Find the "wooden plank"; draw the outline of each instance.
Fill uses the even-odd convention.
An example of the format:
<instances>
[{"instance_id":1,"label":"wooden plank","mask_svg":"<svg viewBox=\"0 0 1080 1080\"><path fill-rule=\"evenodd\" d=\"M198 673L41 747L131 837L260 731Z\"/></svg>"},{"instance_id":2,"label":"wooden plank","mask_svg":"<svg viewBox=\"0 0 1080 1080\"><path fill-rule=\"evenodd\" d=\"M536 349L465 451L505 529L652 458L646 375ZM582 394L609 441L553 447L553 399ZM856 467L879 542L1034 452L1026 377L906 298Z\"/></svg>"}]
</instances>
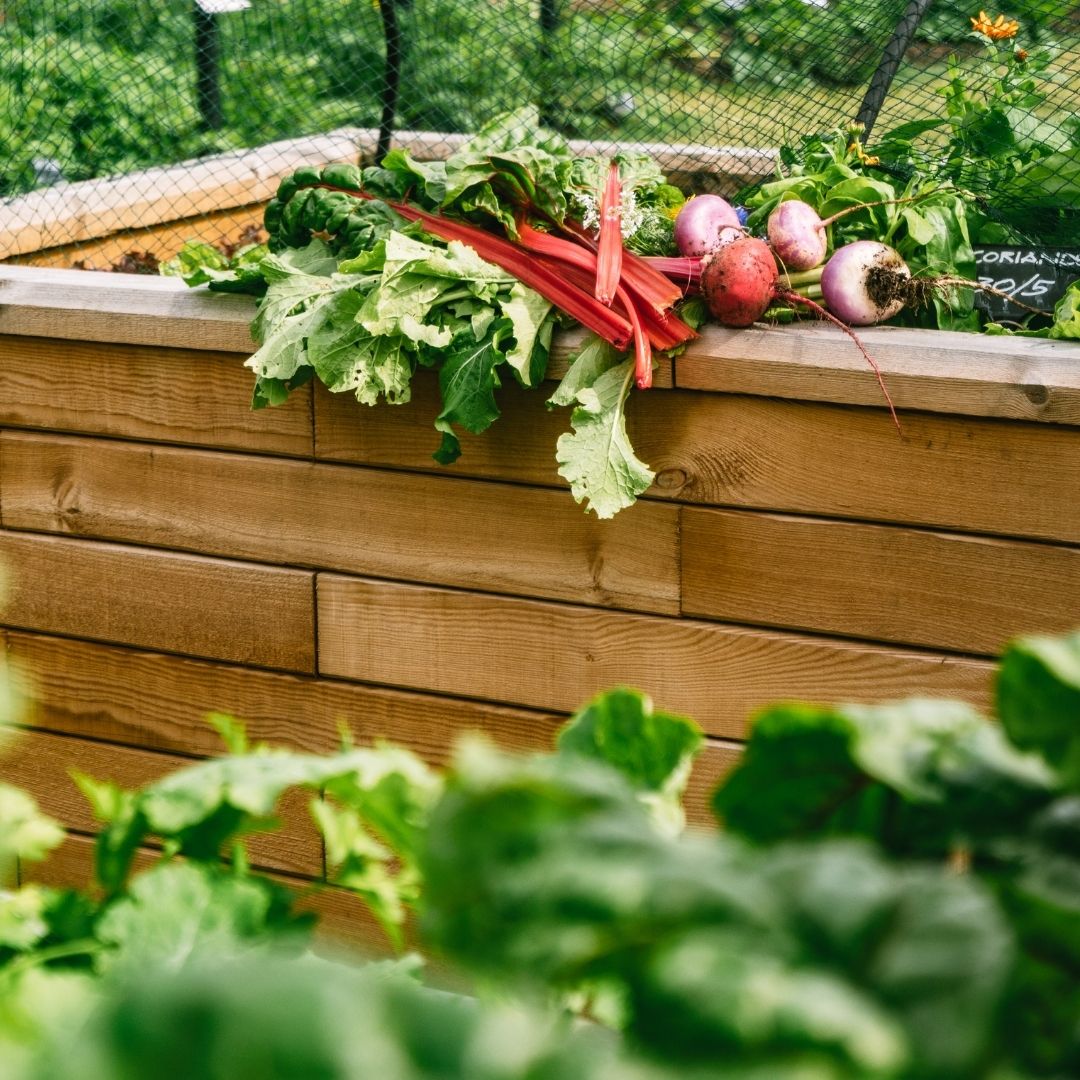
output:
<instances>
[{"instance_id":1,"label":"wooden plank","mask_svg":"<svg viewBox=\"0 0 1080 1080\"><path fill-rule=\"evenodd\" d=\"M211 293L204 289L189 289L180 279L138 275L102 275L83 271L10 265L0 266L0 334L187 348L215 351L252 353L254 346L248 329L254 310L251 297Z\"/></svg>"},{"instance_id":2,"label":"wooden plank","mask_svg":"<svg viewBox=\"0 0 1080 1080\"><path fill-rule=\"evenodd\" d=\"M889 327L861 328L860 337L879 366L897 409L1019 419L1080 425L1080 351L1073 342L1023 339ZM756 326L748 330L730 330L710 325L678 358L676 384L683 388L884 407L883 395L869 366L852 342L839 331L827 325L802 324L796 327Z\"/></svg>"},{"instance_id":3,"label":"wooden plank","mask_svg":"<svg viewBox=\"0 0 1080 1080\"><path fill-rule=\"evenodd\" d=\"M87 833L96 833L101 826L69 774L74 769L98 780L111 781L127 789L138 788L192 763L189 759L46 733L23 731L0 759L0 778L31 793L44 811L68 828ZM275 868L315 877L322 873L322 842L307 809L311 793L297 792L284 796L280 808L281 827L272 833L250 837L248 845L253 865Z\"/></svg>"},{"instance_id":4,"label":"wooden plank","mask_svg":"<svg viewBox=\"0 0 1080 1080\"><path fill-rule=\"evenodd\" d=\"M314 634L311 575L306 572L47 536L1 532L0 557L12 586L3 614L5 625L213 658L300 671L314 670Z\"/></svg>"},{"instance_id":5,"label":"wooden plank","mask_svg":"<svg viewBox=\"0 0 1080 1080\"><path fill-rule=\"evenodd\" d=\"M905 414L902 439L881 410L773 400L747 396L677 391L635 396L629 411L629 432L636 451L658 474L649 496L690 502L896 522L1080 543L1080 433L1070 427L913 413ZM436 444L430 422L439 410L433 382L417 378L415 400L404 407L358 411L354 402L315 388L316 454L319 458L539 484L562 484L555 461L555 443L570 421L563 409L548 413L530 393L508 386L503 395L503 417L481 436L463 438L463 456L445 470L429 456Z\"/></svg>"},{"instance_id":6,"label":"wooden plank","mask_svg":"<svg viewBox=\"0 0 1080 1080\"><path fill-rule=\"evenodd\" d=\"M61 532L278 563L328 568L370 575L671 614L679 611L678 508L652 503L607 522L586 515L562 492L330 465L9 432L0 436L4 523L7 527Z\"/></svg>"},{"instance_id":7,"label":"wooden plank","mask_svg":"<svg viewBox=\"0 0 1080 1080\"><path fill-rule=\"evenodd\" d=\"M1072 495L1080 485L1080 432L1068 427L922 414L906 414L901 439L881 411L703 394L684 404L681 422L673 416L679 394L668 394L649 402L657 424L663 426L664 410L668 409L667 442L644 441L665 491L693 502L892 522L1073 542L1080 542L1080 502Z\"/></svg>"},{"instance_id":8,"label":"wooden plank","mask_svg":"<svg viewBox=\"0 0 1080 1080\"><path fill-rule=\"evenodd\" d=\"M61 184L5 202L5 219L0 229L0 252L15 255L106 236L123 229L160 224L267 200L275 193L280 178L304 165L372 159L377 149L378 129L346 127L324 134L279 141L257 147L130 173L126 176ZM600 140L570 140L573 153L610 156L617 152L637 151L651 154L665 171L725 181L731 191L773 172L777 158L776 149L680 143L618 143ZM469 139L467 134L420 131L395 131L394 145L424 160L443 159Z\"/></svg>"},{"instance_id":9,"label":"wooden plank","mask_svg":"<svg viewBox=\"0 0 1080 1080\"><path fill-rule=\"evenodd\" d=\"M0 424L256 451L263 453L309 456L313 450L311 386L293 393L285 405L253 412L249 407L253 375L243 367L243 355L118 344L106 345L56 339L0 336ZM122 275L98 275L105 280Z\"/></svg>"},{"instance_id":10,"label":"wooden plank","mask_svg":"<svg viewBox=\"0 0 1080 1080\"><path fill-rule=\"evenodd\" d=\"M446 766L457 742L466 732L480 732L504 749L522 752L549 750L564 716L346 682L288 675L8 630L5 634L8 655L35 702L30 722L36 728L134 746L203 756L222 752L219 736L203 719L209 712L224 711L243 719L253 740L321 754L337 748L343 725L359 746L385 739L413 750L433 766ZM733 744L710 743L694 768L687 801L691 821L709 821L708 796L739 751Z\"/></svg>"},{"instance_id":11,"label":"wooden plank","mask_svg":"<svg viewBox=\"0 0 1080 1080\"><path fill-rule=\"evenodd\" d=\"M555 449L558 436L571 429L569 409L546 410L544 406L545 391L525 390L506 380L497 397L502 416L480 436L461 431L462 456L452 466L437 466L432 457L440 442L432 423L441 409L437 381L424 372L414 376L412 399L407 404L390 407L365 408L349 394L332 394L321 385L314 387L315 454L318 459L437 472L444 476L469 476L529 483L564 486L557 472Z\"/></svg>"},{"instance_id":12,"label":"wooden plank","mask_svg":"<svg viewBox=\"0 0 1080 1080\"><path fill-rule=\"evenodd\" d=\"M899 408L913 410L1080 425L1080 348L1070 342L1029 339L1012 339L885 327L866 331L866 343L877 355ZM174 346L189 346L222 351L251 351L247 325L254 311L251 298L188 290L180 281L125 275L106 286L81 272L0 265L0 333ZM881 407L881 390L851 343L831 327L803 325L732 331L710 326L677 360L677 385L685 388Z\"/></svg>"},{"instance_id":13,"label":"wooden plank","mask_svg":"<svg viewBox=\"0 0 1080 1080\"><path fill-rule=\"evenodd\" d=\"M320 574L317 579L320 671L328 675L567 712L598 691L619 684L635 685L650 693L659 706L691 715L710 734L737 738L744 734L749 713L778 698L880 701L918 694L960 697L981 706L989 703L992 666L986 662L849 642L509 598Z\"/></svg>"},{"instance_id":14,"label":"wooden plank","mask_svg":"<svg viewBox=\"0 0 1080 1080\"><path fill-rule=\"evenodd\" d=\"M687 508L683 517L683 610L685 614L769 626L786 627L995 656L1010 638L1022 633L1064 633L1074 628L1080 608L1080 548L767 514Z\"/></svg>"},{"instance_id":15,"label":"wooden plank","mask_svg":"<svg viewBox=\"0 0 1080 1080\"><path fill-rule=\"evenodd\" d=\"M550 746L562 718L552 714L325 679L310 678L8 630L4 631L12 664L28 682L34 702L31 724L37 728L159 750L206 756L221 752L221 740L204 719L210 712L227 712L244 720L252 740L320 754L339 747L342 727L349 731L357 745L369 745L382 738L409 747L436 766L448 761L456 740L466 732L479 731L507 750L540 750Z\"/></svg>"},{"instance_id":16,"label":"wooden plank","mask_svg":"<svg viewBox=\"0 0 1080 1080\"><path fill-rule=\"evenodd\" d=\"M361 132L353 127L324 134L276 142L254 149L236 151L168 166L137 171L121 177L62 184L9 201L0 235L0 250L11 256L110 235L122 229L159 224L264 201L272 197L282 176L305 164L356 160Z\"/></svg>"},{"instance_id":17,"label":"wooden plank","mask_svg":"<svg viewBox=\"0 0 1080 1080\"><path fill-rule=\"evenodd\" d=\"M186 241L195 240L216 244L235 244L245 229L262 227L264 203L205 214L180 220L127 229L98 238L84 240L16 257L11 263L44 267L106 271L126 254L137 251L150 253L163 262L176 255Z\"/></svg>"}]
</instances>

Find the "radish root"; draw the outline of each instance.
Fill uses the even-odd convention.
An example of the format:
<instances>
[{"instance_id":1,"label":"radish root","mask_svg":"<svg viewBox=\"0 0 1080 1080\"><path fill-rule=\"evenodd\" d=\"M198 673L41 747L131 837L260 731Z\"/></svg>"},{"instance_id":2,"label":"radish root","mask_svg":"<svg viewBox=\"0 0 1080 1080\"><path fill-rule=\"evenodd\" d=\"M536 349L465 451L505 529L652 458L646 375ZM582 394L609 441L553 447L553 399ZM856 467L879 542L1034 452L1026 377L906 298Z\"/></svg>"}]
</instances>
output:
<instances>
[{"instance_id":1,"label":"radish root","mask_svg":"<svg viewBox=\"0 0 1080 1080\"><path fill-rule=\"evenodd\" d=\"M809 308L820 318L831 323L851 338L872 369L886 401L898 433L903 434L900 422L893 402L886 386L879 366L866 349L858 335L847 325L833 315L817 302L792 291L780 288L776 290L776 297L792 305L800 305Z\"/></svg>"}]
</instances>

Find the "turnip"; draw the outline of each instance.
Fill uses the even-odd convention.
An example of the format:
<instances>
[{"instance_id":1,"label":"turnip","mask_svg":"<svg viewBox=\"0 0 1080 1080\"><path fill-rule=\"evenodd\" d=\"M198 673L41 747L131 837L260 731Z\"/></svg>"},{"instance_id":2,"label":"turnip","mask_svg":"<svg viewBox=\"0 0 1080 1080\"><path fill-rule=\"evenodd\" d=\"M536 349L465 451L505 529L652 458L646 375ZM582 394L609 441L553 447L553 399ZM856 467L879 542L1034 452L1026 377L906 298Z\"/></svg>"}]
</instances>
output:
<instances>
[{"instance_id":1,"label":"turnip","mask_svg":"<svg viewBox=\"0 0 1080 1080\"><path fill-rule=\"evenodd\" d=\"M767 222L767 236L777 259L785 268L797 271L813 269L824 261L827 249L826 224L808 203L795 199L780 202L770 215Z\"/></svg>"},{"instance_id":2,"label":"turnip","mask_svg":"<svg viewBox=\"0 0 1080 1080\"><path fill-rule=\"evenodd\" d=\"M822 269L820 286L824 303L835 316L849 325L865 326L883 322L898 314L912 296L912 285L910 272L905 262L895 250L882 243L862 239L839 248Z\"/></svg>"},{"instance_id":3,"label":"turnip","mask_svg":"<svg viewBox=\"0 0 1080 1080\"><path fill-rule=\"evenodd\" d=\"M799 272L813 269L824 262L828 246L827 229L835 222L846 215L871 207L913 202L929 197L933 192L904 198L861 203L846 207L823 220L811 205L799 199L789 199L779 202L769 216L766 228L768 238L777 259L786 270Z\"/></svg>"},{"instance_id":4,"label":"turnip","mask_svg":"<svg viewBox=\"0 0 1080 1080\"><path fill-rule=\"evenodd\" d=\"M675 220L674 227L675 243L681 255L689 257L702 257L726 240L742 234L743 230L736 210L723 198L710 194L703 194L691 198L684 204ZM725 229L734 231L725 235Z\"/></svg>"},{"instance_id":5,"label":"turnip","mask_svg":"<svg viewBox=\"0 0 1080 1080\"><path fill-rule=\"evenodd\" d=\"M917 308L924 307L951 288L964 287L997 295L1033 313L1045 315L1049 313L1022 303L1010 294L979 282L947 275L912 277L908 267L897 251L882 243L861 239L836 250L819 274L821 298L831 313L848 325L867 326L886 321L896 315L907 305ZM807 282L812 275L799 275L791 284Z\"/></svg>"}]
</instances>

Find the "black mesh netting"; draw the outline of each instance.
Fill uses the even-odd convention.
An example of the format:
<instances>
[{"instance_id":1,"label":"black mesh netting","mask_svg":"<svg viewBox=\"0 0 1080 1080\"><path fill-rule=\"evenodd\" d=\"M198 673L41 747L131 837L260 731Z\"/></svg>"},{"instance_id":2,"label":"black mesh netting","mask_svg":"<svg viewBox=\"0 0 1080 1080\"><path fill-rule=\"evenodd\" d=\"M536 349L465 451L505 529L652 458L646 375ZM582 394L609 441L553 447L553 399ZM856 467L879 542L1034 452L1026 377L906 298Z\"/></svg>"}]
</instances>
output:
<instances>
[{"instance_id":1,"label":"black mesh netting","mask_svg":"<svg viewBox=\"0 0 1080 1080\"><path fill-rule=\"evenodd\" d=\"M874 128L866 148L897 174L917 168L954 177L1007 224L1029 237L1060 244L1080 242L1080 122L1080 7L1025 0L991 11L982 36L971 35L971 11L940 1L848 0L382 0L136 0L0 0L0 224L38 214L46 247L78 240L58 226L66 192L79 201L82 232L95 205L85 181L108 187L118 175L207 158L197 186L184 168L143 176L155 207L174 203L177 217L213 209L191 191L211 192L207 169L242 183L254 167L240 151L326 132L368 132L368 153L381 123L401 132L468 133L504 111L534 102L549 125L586 142L674 144L667 159L699 186L731 191L774 168L774 148L859 120ZM282 143L280 163L269 150L260 159L261 178L295 166L300 149ZM48 202L25 196L55 188ZM424 144L438 154L439 139Z\"/></svg>"}]
</instances>

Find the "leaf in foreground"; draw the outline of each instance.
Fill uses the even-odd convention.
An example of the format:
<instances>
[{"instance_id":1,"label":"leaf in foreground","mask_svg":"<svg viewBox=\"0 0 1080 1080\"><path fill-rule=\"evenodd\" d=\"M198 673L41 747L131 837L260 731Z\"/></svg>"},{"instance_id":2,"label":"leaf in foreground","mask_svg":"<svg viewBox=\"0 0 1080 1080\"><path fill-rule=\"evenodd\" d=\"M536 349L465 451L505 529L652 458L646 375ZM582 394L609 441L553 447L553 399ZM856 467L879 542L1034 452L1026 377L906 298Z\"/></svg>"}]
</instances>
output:
<instances>
[{"instance_id":1,"label":"leaf in foreground","mask_svg":"<svg viewBox=\"0 0 1080 1080\"><path fill-rule=\"evenodd\" d=\"M623 687L603 693L578 712L559 733L557 744L560 753L595 758L617 769L639 790L640 796L653 813L655 821L674 834L681 829L685 819L681 801L694 759L703 744L702 732L692 721L674 714L654 710L651 698L639 691Z\"/></svg>"},{"instance_id":2,"label":"leaf in foreground","mask_svg":"<svg viewBox=\"0 0 1080 1080\"><path fill-rule=\"evenodd\" d=\"M897 852L943 855L957 842L1011 827L1053 797L1053 777L1037 757L1017 751L996 727L965 703L944 700L916 699L877 706L820 707L800 704L777 705L757 716L745 755L714 797L714 807L729 828L760 844L815 835L867 835Z\"/></svg>"},{"instance_id":3,"label":"leaf in foreground","mask_svg":"<svg viewBox=\"0 0 1080 1080\"><path fill-rule=\"evenodd\" d=\"M997 704L999 717L1009 737L1017 746L1039 752L1050 765L1059 769L1072 788L1080 786L1080 631L1061 638L1029 637L1013 642L1003 656L997 682Z\"/></svg>"}]
</instances>

